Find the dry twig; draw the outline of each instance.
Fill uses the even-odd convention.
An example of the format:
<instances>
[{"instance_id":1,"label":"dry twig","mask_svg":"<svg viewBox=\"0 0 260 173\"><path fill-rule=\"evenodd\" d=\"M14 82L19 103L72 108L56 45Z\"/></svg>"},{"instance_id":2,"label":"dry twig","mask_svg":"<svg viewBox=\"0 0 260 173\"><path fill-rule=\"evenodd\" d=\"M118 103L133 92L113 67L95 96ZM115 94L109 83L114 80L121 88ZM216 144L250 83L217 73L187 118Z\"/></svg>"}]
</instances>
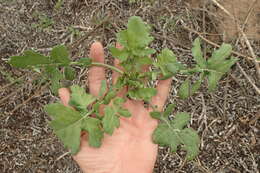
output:
<instances>
[{"instance_id":1,"label":"dry twig","mask_svg":"<svg viewBox=\"0 0 260 173\"><path fill-rule=\"evenodd\" d=\"M260 96L260 89L256 86L252 80L246 73L240 65L239 63L236 63L237 67L240 69L242 73L253 87Z\"/></svg>"},{"instance_id":2,"label":"dry twig","mask_svg":"<svg viewBox=\"0 0 260 173\"><path fill-rule=\"evenodd\" d=\"M12 83L7 84L4 86L0 88L0 91L2 91L6 88L7 88L20 81L26 76L24 75L20 77L11 82Z\"/></svg>"}]
</instances>

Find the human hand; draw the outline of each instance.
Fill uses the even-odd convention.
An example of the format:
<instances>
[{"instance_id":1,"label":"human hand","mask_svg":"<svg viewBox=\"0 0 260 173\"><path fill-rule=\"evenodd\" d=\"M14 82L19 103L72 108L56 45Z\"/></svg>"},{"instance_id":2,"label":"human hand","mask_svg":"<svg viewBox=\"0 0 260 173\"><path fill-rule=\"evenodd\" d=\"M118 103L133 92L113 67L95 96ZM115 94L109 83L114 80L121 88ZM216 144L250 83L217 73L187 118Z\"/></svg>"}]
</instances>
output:
<instances>
[{"instance_id":1,"label":"human hand","mask_svg":"<svg viewBox=\"0 0 260 173\"><path fill-rule=\"evenodd\" d=\"M81 142L80 151L73 157L83 171L87 173L134 173L138 172L147 173L152 173L156 159L158 147L152 142L151 137L153 132L157 125L158 121L150 117L149 112L153 110L150 108L145 108L143 102L134 100L128 100L125 102L124 107L129 110L132 115L130 118L120 117L120 127L114 131L112 136L105 134L102 144L100 148L94 148L89 146L87 140L88 136L85 132L81 138ZM90 93L97 97L101 86L101 81L105 79L105 69L102 67L90 67L88 80ZM171 78L166 80L159 81L157 87L157 95L152 98L151 104L155 106L155 104L160 112L162 110L167 97L171 82ZM104 51L101 43L95 42L97 43L92 44L90 51L90 56L94 62L99 62L104 63ZM66 106L68 106L70 95L69 90L65 88L61 88L59 91L59 95L62 103ZM116 71L112 75L113 83L115 83L119 75ZM119 68L119 62L116 58L114 65ZM120 95L126 92L125 88L120 94Z\"/></svg>"}]
</instances>

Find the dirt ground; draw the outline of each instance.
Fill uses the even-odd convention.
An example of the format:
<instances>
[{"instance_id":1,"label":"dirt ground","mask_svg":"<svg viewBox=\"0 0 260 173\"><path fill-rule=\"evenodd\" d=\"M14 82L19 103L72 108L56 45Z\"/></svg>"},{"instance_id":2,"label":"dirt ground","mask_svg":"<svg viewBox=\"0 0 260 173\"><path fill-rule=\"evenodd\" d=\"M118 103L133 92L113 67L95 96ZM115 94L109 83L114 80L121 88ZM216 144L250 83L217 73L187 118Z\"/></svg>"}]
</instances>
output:
<instances>
[{"instance_id":1,"label":"dirt ground","mask_svg":"<svg viewBox=\"0 0 260 173\"><path fill-rule=\"evenodd\" d=\"M237 30L230 29L235 21L224 15L217 6L210 1L178 0L169 0L139 1L135 3L130 3L126 0L66 0L58 9L56 0L0 0L0 128L0 173L43 173L47 172L54 173L76 173L81 171L48 126L49 117L42 111L43 105L57 100L56 96L52 95L48 88L48 83L33 72L11 68L7 63L10 56L19 54L27 49L34 49L42 53L48 53L52 46L63 43L71 47L72 58L87 56L89 45L95 40L99 40L104 44L106 51L108 46L115 43L115 33L124 27L129 17L135 15L140 16L151 25L153 35L155 39L151 46L157 50L167 47L173 50L181 61L189 65L194 64L190 50L193 40L199 36L211 41L203 41L204 54L208 55L207 51L216 47L211 43L220 44L225 40L232 44L235 52L234 56L239 58L238 64L233 67L229 74L222 78L216 91L212 93L207 92L206 86L202 87L198 93L186 100L181 100L176 93L180 85L185 78L179 75L174 78L169 98L169 102L177 104L177 111L188 111L192 116L191 126L198 131L201 138L200 154L194 161L185 161L185 152L179 151L175 154L170 153L169 148L160 148L158 158L153 173L258 173L260 169L260 97L243 73L243 70L256 86L260 88L260 84L256 74L255 64L250 60L251 55L247 45ZM222 5L236 17L236 22L242 26L249 39L253 50L257 57L260 57L259 16L259 1L252 5L251 1L247 1L247 5L241 6L245 1L237 0L238 4L233 1L220 1ZM78 78L72 82L83 85L87 71L83 69L77 69ZM111 64L111 55L107 53L107 62ZM227 36L228 29L233 31ZM243 11L243 17L239 14ZM244 16L248 16L246 21ZM227 30L223 27L223 23Z\"/></svg>"}]
</instances>

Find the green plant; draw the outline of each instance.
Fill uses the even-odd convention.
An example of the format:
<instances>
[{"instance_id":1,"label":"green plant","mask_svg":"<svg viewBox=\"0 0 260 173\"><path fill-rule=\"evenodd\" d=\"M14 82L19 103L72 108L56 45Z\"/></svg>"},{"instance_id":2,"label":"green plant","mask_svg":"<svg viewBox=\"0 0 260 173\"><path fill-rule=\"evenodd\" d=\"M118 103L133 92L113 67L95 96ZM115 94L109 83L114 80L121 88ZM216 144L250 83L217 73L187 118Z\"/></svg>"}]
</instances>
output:
<instances>
[{"instance_id":1,"label":"green plant","mask_svg":"<svg viewBox=\"0 0 260 173\"><path fill-rule=\"evenodd\" d=\"M65 2L62 0L57 0L57 1L54 7L56 10L59 10L63 4Z\"/></svg>"},{"instance_id":2,"label":"green plant","mask_svg":"<svg viewBox=\"0 0 260 173\"><path fill-rule=\"evenodd\" d=\"M37 28L41 30L47 29L51 27L54 23L54 21L49 17L44 14L39 13L35 13L34 16L36 16L38 20L38 23L34 23L31 25L33 28Z\"/></svg>"},{"instance_id":3,"label":"green plant","mask_svg":"<svg viewBox=\"0 0 260 173\"><path fill-rule=\"evenodd\" d=\"M121 74L116 83L107 91L106 81L102 82L99 97L95 97L85 92L85 89L77 85L70 86L71 94L69 105L75 109L66 107L59 103L50 104L45 106L45 110L52 118L50 125L56 134L66 147L70 148L73 154L77 153L80 145L80 134L82 130L87 131L89 135L88 141L90 146L97 147L101 146L104 133L112 135L115 129L120 126L119 116L130 117L130 112L121 105L126 101L122 98L117 96L117 92L124 86L128 86L128 93L125 95L130 99L144 100L148 105L151 98L156 95L157 90L144 81L169 78L179 73L189 75L196 73L200 73L200 79L191 86L190 81L186 80L182 85L179 92L180 98L185 98L196 92L199 88L203 79L207 77L210 91L215 89L218 81L224 73L226 73L235 62L237 60L233 58L226 59L231 54L231 45L223 44L220 49L215 51L210 59L206 60L202 56L199 39L196 39L193 46L192 53L197 64L194 68L188 68L179 62L173 52L165 47L157 56L153 55L157 52L148 46L153 40L150 34L150 28L138 17L131 17L128 22L127 29L120 31L117 35L117 42L123 46L123 49L118 49L112 45L109 50L113 56L119 59L123 70L117 68L106 64L92 62L90 58L83 58L74 62L70 60L68 51L64 45L60 45L53 48L49 56L45 56L33 51L25 51L22 56L12 56L9 63L15 67L33 69L41 72L51 80L51 88L55 93L61 86L61 81L67 79L72 81L75 77L75 72L73 66L80 66L84 67L97 66L102 66L116 71ZM191 128L184 128L190 120L189 114L185 113L177 113L173 121L168 118L173 111L174 105L170 104L163 112L159 112L153 107L152 117L161 121L153 134L153 141L163 146L168 146L175 152L180 144L187 153L187 160L193 159L198 153L200 140L198 134ZM143 66L153 66L153 70L145 71L141 70ZM105 105L103 116L100 112L99 105ZM94 113L96 117L89 116Z\"/></svg>"},{"instance_id":4,"label":"green plant","mask_svg":"<svg viewBox=\"0 0 260 173\"><path fill-rule=\"evenodd\" d=\"M82 32L78 29L74 28L71 26L70 25L67 29L68 32L74 36L77 37L82 35Z\"/></svg>"},{"instance_id":5,"label":"green plant","mask_svg":"<svg viewBox=\"0 0 260 173\"><path fill-rule=\"evenodd\" d=\"M13 76L10 72L6 71L3 67L0 67L0 74L2 74L4 78L6 78L7 81L11 82L11 83L16 81L17 79L16 80L14 76L13 78Z\"/></svg>"}]
</instances>

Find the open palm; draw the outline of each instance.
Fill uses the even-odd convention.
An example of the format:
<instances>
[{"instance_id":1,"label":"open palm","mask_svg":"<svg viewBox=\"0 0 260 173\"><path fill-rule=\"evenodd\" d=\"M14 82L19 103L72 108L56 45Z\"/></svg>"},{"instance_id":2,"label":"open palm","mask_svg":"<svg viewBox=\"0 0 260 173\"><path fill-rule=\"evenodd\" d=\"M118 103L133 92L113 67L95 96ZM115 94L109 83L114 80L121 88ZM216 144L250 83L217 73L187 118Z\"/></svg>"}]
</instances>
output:
<instances>
[{"instance_id":1,"label":"open palm","mask_svg":"<svg viewBox=\"0 0 260 173\"><path fill-rule=\"evenodd\" d=\"M130 118L120 117L120 127L114 131L113 136L105 135L102 144L101 148L94 148L89 146L87 140L87 134L82 134L81 141L80 151L73 157L84 172L89 173L134 173L138 172L147 173L151 173L154 166L157 154L157 145L152 143L151 136L158 123L157 120L151 118L149 114L151 110L150 108L145 108L142 101L127 100L123 106L128 109L132 115ZM101 81L105 79L105 70L101 67L91 67L89 71L89 77L88 77L90 93L97 97L101 86ZM170 79L162 81L159 81L157 87L158 94L152 98L152 104L157 106L159 110L162 110L167 97L171 81ZM102 45L97 42L91 45L90 56L95 62L104 63L104 53ZM61 88L59 93L62 103L67 106L69 101L70 95L69 91L65 88ZM113 84L117 80L118 74L113 71ZM119 62L115 59L114 65L119 68ZM122 91L120 95L124 93L126 91Z\"/></svg>"}]
</instances>

